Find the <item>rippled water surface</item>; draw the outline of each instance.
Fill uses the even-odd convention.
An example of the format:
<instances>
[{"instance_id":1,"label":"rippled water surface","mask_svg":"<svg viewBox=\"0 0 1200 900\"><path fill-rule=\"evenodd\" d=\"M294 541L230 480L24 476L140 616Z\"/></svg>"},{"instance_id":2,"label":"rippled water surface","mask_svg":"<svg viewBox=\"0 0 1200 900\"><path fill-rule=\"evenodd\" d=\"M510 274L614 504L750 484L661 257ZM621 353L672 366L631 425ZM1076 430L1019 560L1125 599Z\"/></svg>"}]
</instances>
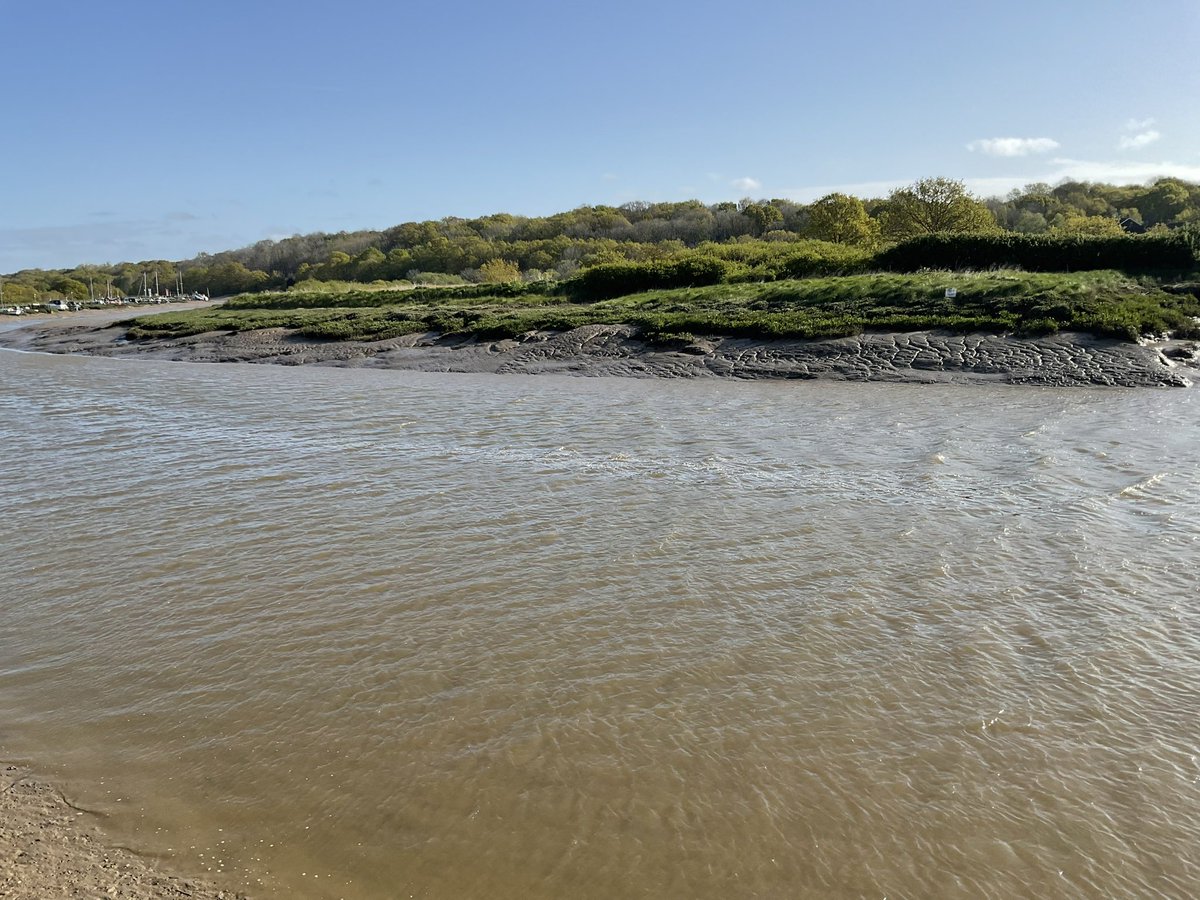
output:
<instances>
[{"instance_id":1,"label":"rippled water surface","mask_svg":"<svg viewBox=\"0 0 1200 900\"><path fill-rule=\"evenodd\" d=\"M502 377L113 361L0 352L0 605L0 755L56 779L122 843L259 897L429 898L1193 896L1200 892L1200 593L1200 392L787 383L762 384Z\"/></svg>"}]
</instances>

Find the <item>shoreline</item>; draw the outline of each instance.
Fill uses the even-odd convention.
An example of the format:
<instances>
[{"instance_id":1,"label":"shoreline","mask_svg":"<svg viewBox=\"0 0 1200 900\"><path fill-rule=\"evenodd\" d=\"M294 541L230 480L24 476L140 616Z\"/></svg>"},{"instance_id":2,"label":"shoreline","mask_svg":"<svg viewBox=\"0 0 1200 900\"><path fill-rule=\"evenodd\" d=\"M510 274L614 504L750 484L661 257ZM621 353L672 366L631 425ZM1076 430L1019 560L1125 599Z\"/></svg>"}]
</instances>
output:
<instances>
[{"instance_id":1,"label":"shoreline","mask_svg":"<svg viewBox=\"0 0 1200 900\"><path fill-rule=\"evenodd\" d=\"M0 332L0 348L39 352L178 361L363 367L436 372L660 378L809 379L896 383L1013 384L1044 386L1187 387L1200 376L1194 342L1178 341L1147 346L1071 332L1039 338L941 332L865 333L850 337L810 340L765 340L712 336L666 346L643 341L635 327L626 325L588 325L568 331L532 331L516 339L490 340L428 332L373 342L312 339L283 328L238 332L211 332L179 338L127 340L126 329L115 325L118 313L81 324L79 319L34 321Z\"/></svg>"},{"instance_id":2,"label":"shoreline","mask_svg":"<svg viewBox=\"0 0 1200 900\"><path fill-rule=\"evenodd\" d=\"M10 900L45 900L52 897L102 897L129 900L169 900L176 897L197 900L246 900L245 894L219 889L200 880L169 874L128 848L112 845L88 811L74 805L57 789L14 765L0 765L0 896Z\"/></svg>"}]
</instances>

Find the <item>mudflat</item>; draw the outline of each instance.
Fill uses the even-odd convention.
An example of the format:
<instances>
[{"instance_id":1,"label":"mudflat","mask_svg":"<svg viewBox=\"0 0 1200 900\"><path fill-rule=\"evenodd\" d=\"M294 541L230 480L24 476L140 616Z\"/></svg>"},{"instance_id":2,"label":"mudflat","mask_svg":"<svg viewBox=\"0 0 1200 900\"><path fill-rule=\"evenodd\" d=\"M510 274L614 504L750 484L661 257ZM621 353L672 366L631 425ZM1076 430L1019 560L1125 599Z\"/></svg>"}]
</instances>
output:
<instances>
[{"instance_id":1,"label":"mudflat","mask_svg":"<svg viewBox=\"0 0 1200 900\"><path fill-rule=\"evenodd\" d=\"M128 339L126 328L115 322L47 319L0 333L0 347L31 351L198 362L230 362L386 368L444 372L681 378L804 379L930 383L1005 383L1050 386L1189 386L1197 375L1196 345L1186 342L1136 344L1071 332L1040 338L942 332L872 333L826 340L766 340L713 336L667 346L643 340L636 328L628 325L589 325L562 332L532 331L517 339L489 340L430 332L377 341L337 341L306 338L287 328L237 332L211 332L179 338Z\"/></svg>"}]
</instances>

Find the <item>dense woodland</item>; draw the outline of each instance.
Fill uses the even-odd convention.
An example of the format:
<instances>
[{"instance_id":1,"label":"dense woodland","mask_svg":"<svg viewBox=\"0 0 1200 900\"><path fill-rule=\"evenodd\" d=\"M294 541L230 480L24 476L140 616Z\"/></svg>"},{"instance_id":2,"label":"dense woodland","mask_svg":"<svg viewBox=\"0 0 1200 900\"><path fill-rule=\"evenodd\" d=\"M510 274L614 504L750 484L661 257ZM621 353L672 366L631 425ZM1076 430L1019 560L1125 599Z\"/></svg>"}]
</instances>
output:
<instances>
[{"instance_id":1,"label":"dense woodland","mask_svg":"<svg viewBox=\"0 0 1200 900\"><path fill-rule=\"evenodd\" d=\"M156 260L80 266L67 270L26 270L2 277L4 303L22 303L61 297L86 300L90 293L137 295L145 277L167 289L181 272L185 289L216 296L299 285L312 291L336 283L408 282L419 285L562 281L587 268L631 262L667 266L700 259L743 267L748 277L773 272L777 278L859 271L895 244L935 233L1037 235L1056 237L1120 237L1131 229L1157 234L1200 229L1200 185L1166 177L1147 185L1123 186L1089 183L1033 184L1004 198L978 199L953 180L932 177L873 200L833 193L808 205L775 198L705 205L697 201L584 207L546 217L525 217L501 213L474 219L453 218L400 224L387 230L307 234L179 261ZM931 256L924 268L945 268L945 262ZM819 258L823 263L808 272L802 260Z\"/></svg>"}]
</instances>

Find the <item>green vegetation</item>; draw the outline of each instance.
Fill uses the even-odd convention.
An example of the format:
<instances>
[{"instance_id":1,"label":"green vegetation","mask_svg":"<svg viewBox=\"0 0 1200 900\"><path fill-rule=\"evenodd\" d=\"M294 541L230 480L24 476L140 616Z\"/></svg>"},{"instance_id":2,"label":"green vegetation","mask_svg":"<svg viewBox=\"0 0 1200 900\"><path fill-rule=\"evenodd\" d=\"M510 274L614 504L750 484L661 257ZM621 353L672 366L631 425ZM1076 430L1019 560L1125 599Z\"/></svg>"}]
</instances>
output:
<instances>
[{"instance_id":1,"label":"green vegetation","mask_svg":"<svg viewBox=\"0 0 1200 900\"><path fill-rule=\"evenodd\" d=\"M1067 328L1128 339L1166 331L1194 337L1200 302L1187 285L1200 281L1200 186L1172 178L1128 187L1094 184L1031 185L1002 199L980 200L950 178L929 178L870 200L834 193L807 205L783 199L745 199L737 203L629 203L619 207L585 207L547 217L492 216L405 223L387 230L301 236L176 263L157 261L49 272L26 271L4 278L6 303L26 303L25 295L82 299L93 292L135 293L142 283L174 284L181 272L185 291L238 295L220 309L133 319L132 338L281 327L312 338L375 340L421 331L510 338L535 329L563 329L598 323L635 325L650 339L677 343L688 335L811 337L851 334L866 329L983 329L1042 335Z\"/></svg>"},{"instance_id":2,"label":"green vegetation","mask_svg":"<svg viewBox=\"0 0 1200 900\"><path fill-rule=\"evenodd\" d=\"M980 270L1005 267L1036 271L1077 271L1101 269L1118 269L1129 272L1187 271L1196 264L1196 233L1189 228L1156 234L1091 236L1081 233L1067 234L1028 235L994 232L979 234L947 233L930 234L905 241L877 254L873 262L876 268L894 271L916 271L924 269Z\"/></svg>"},{"instance_id":3,"label":"green vegetation","mask_svg":"<svg viewBox=\"0 0 1200 900\"><path fill-rule=\"evenodd\" d=\"M944 178L932 178L919 181L908 187L892 191L880 215L880 220L883 233L892 239L901 240L920 236L950 232L961 233L984 233L998 229L995 217L985 204L969 194L960 182Z\"/></svg>"},{"instance_id":4,"label":"green vegetation","mask_svg":"<svg viewBox=\"0 0 1200 900\"><path fill-rule=\"evenodd\" d=\"M132 319L131 337L177 337L209 331L235 331L273 327L293 328L306 337L341 340L380 340L414 332L462 333L486 339L516 338L532 330L564 330L591 324L631 324L650 340L671 343L693 335L727 335L757 338L812 338L851 335L867 330L949 329L961 332L984 330L1036 335L1071 329L1135 341L1140 334L1172 331L1200 338L1193 316L1200 316L1200 298L1187 290L1166 291L1158 279L1106 270L1072 274L996 271L983 273L869 274L819 277L760 283L741 282L643 291L596 301L571 295L572 282L555 292L536 285L507 285L403 291L350 291L341 307L309 305L328 295L261 294L238 297L226 307Z\"/></svg>"},{"instance_id":5,"label":"green vegetation","mask_svg":"<svg viewBox=\"0 0 1200 900\"><path fill-rule=\"evenodd\" d=\"M288 287L304 282L371 284L378 281L434 286L483 283L564 281L583 269L603 264L672 261L692 252L755 266L757 262L735 254L768 254L775 247L811 247L807 242L830 243L864 255L921 235L956 233L1118 237L1123 231L1144 229L1154 233L1200 227L1200 185L1172 178L1128 186L1068 182L1055 186L1034 183L1003 198L980 199L970 195L959 181L931 177L872 199L833 193L807 204L779 198L705 204L695 201L585 207L545 217L525 217L502 213L471 219L450 217L435 221L407 222L389 229L301 235L179 261L154 260L83 266L57 271L27 270L3 276L5 303L22 304L57 298L81 300L93 294L139 294L142 284L174 285L182 273L185 292L200 291L213 297ZM836 273L817 269L782 271L773 277L789 278ZM948 264L928 259L918 267L939 268Z\"/></svg>"}]
</instances>

